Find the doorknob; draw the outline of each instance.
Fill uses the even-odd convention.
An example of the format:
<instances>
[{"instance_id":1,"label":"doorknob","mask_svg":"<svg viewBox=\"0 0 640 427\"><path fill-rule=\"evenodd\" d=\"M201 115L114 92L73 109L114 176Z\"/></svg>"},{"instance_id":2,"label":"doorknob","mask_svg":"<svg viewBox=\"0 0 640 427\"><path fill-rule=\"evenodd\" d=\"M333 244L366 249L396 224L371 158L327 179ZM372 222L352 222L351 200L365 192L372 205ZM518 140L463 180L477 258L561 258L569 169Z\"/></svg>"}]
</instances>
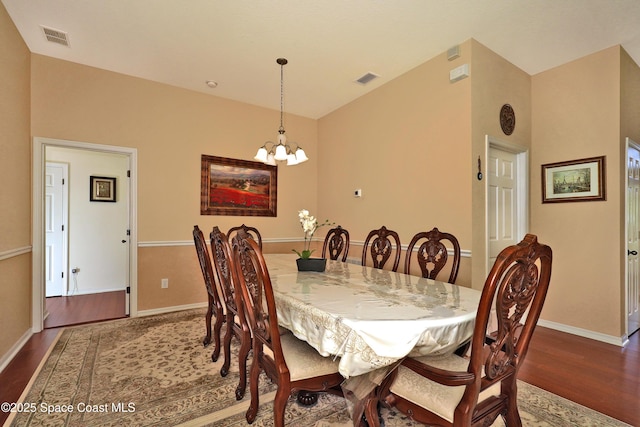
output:
<instances>
[{"instance_id":1,"label":"doorknob","mask_svg":"<svg viewBox=\"0 0 640 427\"><path fill-rule=\"evenodd\" d=\"M628 250L628 255L634 255L634 256L638 254L638 252L634 250Z\"/></svg>"},{"instance_id":2,"label":"doorknob","mask_svg":"<svg viewBox=\"0 0 640 427\"><path fill-rule=\"evenodd\" d=\"M123 240L120 242L125 243L126 243L126 240Z\"/></svg>"}]
</instances>

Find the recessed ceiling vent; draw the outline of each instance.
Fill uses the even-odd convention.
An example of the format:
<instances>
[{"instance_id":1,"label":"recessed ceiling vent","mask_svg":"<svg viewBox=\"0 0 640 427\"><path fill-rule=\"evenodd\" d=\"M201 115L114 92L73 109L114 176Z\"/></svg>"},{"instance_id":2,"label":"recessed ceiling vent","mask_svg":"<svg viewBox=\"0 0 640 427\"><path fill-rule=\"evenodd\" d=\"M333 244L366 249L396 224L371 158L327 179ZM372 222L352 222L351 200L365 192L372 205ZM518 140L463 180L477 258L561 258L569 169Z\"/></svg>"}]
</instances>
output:
<instances>
[{"instance_id":1,"label":"recessed ceiling vent","mask_svg":"<svg viewBox=\"0 0 640 427\"><path fill-rule=\"evenodd\" d=\"M357 83L364 85L368 84L370 82L375 79L379 77L379 76L371 72L368 72L356 80Z\"/></svg>"},{"instance_id":2,"label":"recessed ceiling vent","mask_svg":"<svg viewBox=\"0 0 640 427\"><path fill-rule=\"evenodd\" d=\"M69 42L67 33L65 32L42 26L41 27L46 38L50 42L56 43L58 44L69 47Z\"/></svg>"}]
</instances>

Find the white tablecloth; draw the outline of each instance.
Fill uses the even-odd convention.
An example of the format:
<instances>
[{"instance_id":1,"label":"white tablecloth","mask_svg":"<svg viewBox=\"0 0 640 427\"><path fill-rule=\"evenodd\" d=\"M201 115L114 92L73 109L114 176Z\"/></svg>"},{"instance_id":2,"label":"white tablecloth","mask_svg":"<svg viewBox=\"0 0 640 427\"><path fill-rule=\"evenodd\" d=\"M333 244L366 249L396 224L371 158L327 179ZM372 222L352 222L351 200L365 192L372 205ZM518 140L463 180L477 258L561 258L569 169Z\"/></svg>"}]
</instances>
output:
<instances>
[{"instance_id":1,"label":"white tablecloth","mask_svg":"<svg viewBox=\"0 0 640 427\"><path fill-rule=\"evenodd\" d=\"M274 289L279 323L313 346L324 356L340 356L340 373L347 378L367 373L392 364L408 355L434 355L451 352L471 336L480 295L479 291L442 282L351 264L327 260L326 272L297 272L295 255L266 254L265 257Z\"/></svg>"}]
</instances>

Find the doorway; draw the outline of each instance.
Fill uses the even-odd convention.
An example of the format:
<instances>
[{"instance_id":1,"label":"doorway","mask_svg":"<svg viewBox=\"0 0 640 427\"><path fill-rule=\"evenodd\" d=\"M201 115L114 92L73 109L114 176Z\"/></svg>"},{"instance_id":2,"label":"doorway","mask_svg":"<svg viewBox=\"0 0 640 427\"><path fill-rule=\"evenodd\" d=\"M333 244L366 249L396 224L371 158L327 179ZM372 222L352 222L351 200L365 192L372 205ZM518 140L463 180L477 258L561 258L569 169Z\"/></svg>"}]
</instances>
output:
<instances>
[{"instance_id":1,"label":"doorway","mask_svg":"<svg viewBox=\"0 0 640 427\"><path fill-rule=\"evenodd\" d=\"M42 331L46 304L45 293L46 254L45 241L45 161L63 153L68 154L71 158L69 175L72 182L69 186L70 215L75 217L69 219L70 224L68 238L68 295L83 295L122 290L127 290L125 301L126 314L137 315L137 251L129 248L137 248L136 219L136 185L137 153L136 149L35 137L33 144L33 231L33 332ZM115 178L116 199L110 203L91 200L89 175L97 175ZM112 222L117 222L115 212L120 210L124 213L117 232L108 231ZM114 161L126 164L120 169L108 169ZM98 283L105 277L107 285ZM94 159L88 163L83 159Z\"/></svg>"},{"instance_id":2,"label":"doorway","mask_svg":"<svg viewBox=\"0 0 640 427\"><path fill-rule=\"evenodd\" d=\"M67 283L68 278L67 271L67 240L68 174L68 163L46 162L45 183L45 218L44 222L45 234L45 291L46 297L54 297L65 296L68 290Z\"/></svg>"},{"instance_id":3,"label":"doorway","mask_svg":"<svg viewBox=\"0 0 640 427\"><path fill-rule=\"evenodd\" d=\"M487 274L493 265L497 256L505 247L516 244L524 237L528 229L528 202L529 198L528 189L528 149L487 136L486 139L487 157L487 194L486 198L487 214L487 263L485 275Z\"/></svg>"},{"instance_id":4,"label":"doorway","mask_svg":"<svg viewBox=\"0 0 640 427\"><path fill-rule=\"evenodd\" d=\"M627 151L626 178L626 234L627 238L626 247L626 285L625 300L627 324L627 337L640 329L640 210L640 145L627 137L626 142Z\"/></svg>"}]
</instances>

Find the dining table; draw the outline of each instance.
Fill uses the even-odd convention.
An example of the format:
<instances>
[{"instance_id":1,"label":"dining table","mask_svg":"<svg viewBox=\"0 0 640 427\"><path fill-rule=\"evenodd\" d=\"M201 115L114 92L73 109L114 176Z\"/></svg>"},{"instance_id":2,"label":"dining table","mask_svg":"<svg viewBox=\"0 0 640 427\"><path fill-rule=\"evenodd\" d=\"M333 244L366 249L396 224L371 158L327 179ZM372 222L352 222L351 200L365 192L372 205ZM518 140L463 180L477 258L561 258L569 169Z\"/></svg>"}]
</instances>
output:
<instances>
[{"instance_id":1,"label":"dining table","mask_svg":"<svg viewBox=\"0 0 640 427\"><path fill-rule=\"evenodd\" d=\"M323 356L339 359L339 371L345 378L350 393L355 393L357 401L365 396L380 382L393 366L408 356L438 356L450 354L471 338L481 292L467 287L411 275L346 262L327 260L325 272L297 271L295 254L264 254L273 288L279 324L312 346Z\"/></svg>"}]
</instances>

